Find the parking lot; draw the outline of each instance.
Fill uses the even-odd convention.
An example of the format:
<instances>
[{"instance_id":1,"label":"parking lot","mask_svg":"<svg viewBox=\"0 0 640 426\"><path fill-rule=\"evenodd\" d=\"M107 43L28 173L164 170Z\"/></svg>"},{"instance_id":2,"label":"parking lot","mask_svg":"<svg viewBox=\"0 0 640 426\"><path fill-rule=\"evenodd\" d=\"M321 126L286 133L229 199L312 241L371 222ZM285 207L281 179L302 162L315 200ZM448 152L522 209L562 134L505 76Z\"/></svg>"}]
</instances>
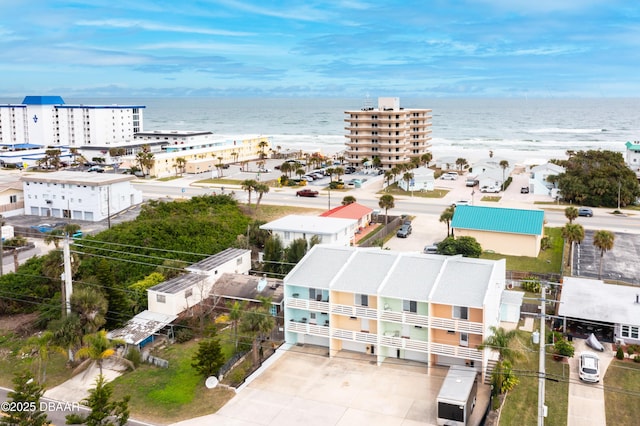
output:
<instances>
[{"instance_id":1,"label":"parking lot","mask_svg":"<svg viewBox=\"0 0 640 426\"><path fill-rule=\"evenodd\" d=\"M640 253L640 235L635 234L615 233L615 237L614 246L612 250L605 253L603 259L602 279L619 280L624 281L629 283L640 284L640 271L637 267L637 254ZM600 260L600 252L598 248L593 245L593 239L594 231L586 229L584 242L576 245L573 254L573 275L585 277L598 278L599 274Z\"/></svg>"},{"instance_id":2,"label":"parking lot","mask_svg":"<svg viewBox=\"0 0 640 426\"><path fill-rule=\"evenodd\" d=\"M406 426L436 424L436 398L448 369L441 367L432 367L408 361L391 359L378 366L372 356L342 351L332 358L327 357L327 349L313 346L294 346L267 368L261 374L215 414L185 421L175 424L181 426L212 424L220 426L227 425L328 426L377 425L384 426L401 425ZM486 385L478 385L478 402L469 424L478 424L488 403L490 388Z\"/></svg>"}]
</instances>

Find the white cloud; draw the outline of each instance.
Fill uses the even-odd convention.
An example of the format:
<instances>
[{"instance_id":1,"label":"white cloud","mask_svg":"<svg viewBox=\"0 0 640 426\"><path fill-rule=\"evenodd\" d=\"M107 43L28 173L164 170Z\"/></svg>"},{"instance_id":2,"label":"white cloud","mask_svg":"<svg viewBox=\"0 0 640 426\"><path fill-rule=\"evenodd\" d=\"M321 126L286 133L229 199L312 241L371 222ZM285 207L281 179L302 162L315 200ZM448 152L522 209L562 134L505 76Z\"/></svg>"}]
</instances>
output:
<instances>
[{"instance_id":1,"label":"white cloud","mask_svg":"<svg viewBox=\"0 0 640 426\"><path fill-rule=\"evenodd\" d=\"M150 31L171 32L195 34L231 36L249 36L255 34L248 32L232 31L216 29L202 28L183 26L168 25L162 23L150 22L139 20L113 19L108 19L104 20L81 20L74 23L79 26L99 27L110 28L137 28Z\"/></svg>"}]
</instances>

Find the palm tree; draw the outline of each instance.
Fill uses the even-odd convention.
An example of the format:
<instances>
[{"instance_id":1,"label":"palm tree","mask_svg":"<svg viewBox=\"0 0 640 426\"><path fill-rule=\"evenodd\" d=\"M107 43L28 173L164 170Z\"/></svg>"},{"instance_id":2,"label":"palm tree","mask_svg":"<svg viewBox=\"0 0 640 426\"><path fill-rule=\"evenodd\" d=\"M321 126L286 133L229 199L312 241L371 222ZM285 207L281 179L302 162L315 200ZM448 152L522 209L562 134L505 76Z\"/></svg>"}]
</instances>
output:
<instances>
[{"instance_id":1,"label":"palm tree","mask_svg":"<svg viewBox=\"0 0 640 426\"><path fill-rule=\"evenodd\" d=\"M572 224L573 220L575 220L578 216L578 211L579 210L574 207L570 206L570 207L565 208L564 212L565 216L569 221L569 224Z\"/></svg>"},{"instance_id":2,"label":"palm tree","mask_svg":"<svg viewBox=\"0 0 640 426\"><path fill-rule=\"evenodd\" d=\"M454 207L450 206L444 210L439 219L440 223L446 223L447 227L447 237L451 236L450 235L450 224L454 214Z\"/></svg>"},{"instance_id":3,"label":"palm tree","mask_svg":"<svg viewBox=\"0 0 640 426\"><path fill-rule=\"evenodd\" d=\"M183 157L177 157L175 160L176 174L180 174L181 175L184 173L187 160Z\"/></svg>"},{"instance_id":4,"label":"palm tree","mask_svg":"<svg viewBox=\"0 0 640 426\"><path fill-rule=\"evenodd\" d=\"M347 205L352 204L356 202L356 198L354 196L348 195L344 197L342 201L342 205Z\"/></svg>"},{"instance_id":5,"label":"palm tree","mask_svg":"<svg viewBox=\"0 0 640 426\"><path fill-rule=\"evenodd\" d=\"M500 361L506 360L512 362L523 357L523 352L519 349L515 349L510 346L511 341L517 336L517 330L512 330L508 331L501 327L490 326L491 334L493 335L486 337L482 344L478 346L479 351L488 348L498 351Z\"/></svg>"},{"instance_id":6,"label":"palm tree","mask_svg":"<svg viewBox=\"0 0 640 426\"><path fill-rule=\"evenodd\" d=\"M32 337L27 340L27 347L21 351L31 353L31 355L37 355L37 359L38 363L37 368L38 373L36 378L39 383L45 383L46 379L46 371L47 363L49 359L49 355L51 351L57 352L66 355L65 350L60 346L54 344L54 334L50 331L45 331L37 335Z\"/></svg>"},{"instance_id":7,"label":"palm tree","mask_svg":"<svg viewBox=\"0 0 640 426\"><path fill-rule=\"evenodd\" d=\"M240 302L236 300L232 302L231 301L227 303L227 307L229 310L228 318L231 321L234 332L234 337L235 349L237 352L238 346L238 329L239 323L246 308L246 301Z\"/></svg>"},{"instance_id":8,"label":"palm tree","mask_svg":"<svg viewBox=\"0 0 640 426\"><path fill-rule=\"evenodd\" d=\"M602 271L603 257L605 252L611 250L614 245L615 236L612 232L604 230L596 231L593 237L593 245L597 247L600 251L599 279L602 279Z\"/></svg>"},{"instance_id":9,"label":"palm tree","mask_svg":"<svg viewBox=\"0 0 640 426\"><path fill-rule=\"evenodd\" d=\"M459 158L456 160L456 164L461 172L464 171L462 170L468 166L468 161L464 158Z\"/></svg>"},{"instance_id":10,"label":"palm tree","mask_svg":"<svg viewBox=\"0 0 640 426\"><path fill-rule=\"evenodd\" d=\"M340 181L340 177L345 174L345 169L341 167L337 167L335 168L334 169L334 174L336 175L336 179L339 181Z\"/></svg>"},{"instance_id":11,"label":"palm tree","mask_svg":"<svg viewBox=\"0 0 640 426\"><path fill-rule=\"evenodd\" d=\"M409 191L409 188L411 180L414 178L414 173L407 172L403 174L403 179L406 183L406 190Z\"/></svg>"},{"instance_id":12,"label":"palm tree","mask_svg":"<svg viewBox=\"0 0 640 426\"><path fill-rule=\"evenodd\" d=\"M256 186L260 184L255 180L251 179L247 179L247 180L242 181L241 186L242 189L248 192L248 204L250 207L251 201L251 195L252 191L254 191L256 187Z\"/></svg>"},{"instance_id":13,"label":"palm tree","mask_svg":"<svg viewBox=\"0 0 640 426\"><path fill-rule=\"evenodd\" d=\"M381 197L378 204L380 208L386 209L385 210L385 225L387 225L388 221L388 210L395 207L394 198L391 194L386 194L382 196Z\"/></svg>"},{"instance_id":14,"label":"palm tree","mask_svg":"<svg viewBox=\"0 0 640 426\"><path fill-rule=\"evenodd\" d=\"M257 192L258 196L258 198L256 204L255 211L257 212L260 203L264 195L264 194L268 193L270 189L268 185L262 183L258 183L254 188L255 192Z\"/></svg>"},{"instance_id":15,"label":"palm tree","mask_svg":"<svg viewBox=\"0 0 640 426\"><path fill-rule=\"evenodd\" d=\"M568 261L567 265L570 266L571 264L572 253L573 243L576 242L579 244L583 241L585 236L584 229L581 224L577 224L567 223L562 230L562 235L569 244Z\"/></svg>"},{"instance_id":16,"label":"palm tree","mask_svg":"<svg viewBox=\"0 0 640 426\"><path fill-rule=\"evenodd\" d=\"M101 292L93 288L81 288L75 289L71 296L71 310L79 316L82 328L85 333L94 333L105 324L106 320L105 316L108 308L108 302Z\"/></svg>"},{"instance_id":17,"label":"palm tree","mask_svg":"<svg viewBox=\"0 0 640 426\"><path fill-rule=\"evenodd\" d=\"M233 156L234 162L238 162L237 161L239 154L237 151L232 151L231 154L232 158Z\"/></svg>"},{"instance_id":18,"label":"palm tree","mask_svg":"<svg viewBox=\"0 0 640 426\"><path fill-rule=\"evenodd\" d=\"M291 174L292 168L291 163L287 162L283 162L280 167L280 171L288 177L290 177L290 172Z\"/></svg>"},{"instance_id":19,"label":"palm tree","mask_svg":"<svg viewBox=\"0 0 640 426\"><path fill-rule=\"evenodd\" d=\"M219 178L223 177L223 165L222 163L223 157L217 156L218 163L216 166L218 169L218 176Z\"/></svg>"},{"instance_id":20,"label":"palm tree","mask_svg":"<svg viewBox=\"0 0 640 426\"><path fill-rule=\"evenodd\" d=\"M401 174L400 173L400 169L399 166L395 166L391 168L390 171L393 176L394 182L395 182L397 175Z\"/></svg>"},{"instance_id":21,"label":"palm tree","mask_svg":"<svg viewBox=\"0 0 640 426\"><path fill-rule=\"evenodd\" d=\"M243 332L251 334L255 336L252 343L253 351L254 363L258 363L258 342L264 340L263 336L271 331L275 325L275 321L270 311L271 302L271 298L266 298L258 295L261 305L246 311L242 316L240 324L240 328Z\"/></svg>"},{"instance_id":22,"label":"palm tree","mask_svg":"<svg viewBox=\"0 0 640 426\"><path fill-rule=\"evenodd\" d=\"M500 167L501 167L503 172L502 191L504 191L505 187L505 172L506 170L509 166L509 162L506 160L501 160L499 163Z\"/></svg>"},{"instance_id":23,"label":"palm tree","mask_svg":"<svg viewBox=\"0 0 640 426\"><path fill-rule=\"evenodd\" d=\"M325 169L325 174L329 176L331 183L333 180L333 176L335 173L335 169L330 167L330 168Z\"/></svg>"},{"instance_id":24,"label":"palm tree","mask_svg":"<svg viewBox=\"0 0 640 426\"><path fill-rule=\"evenodd\" d=\"M423 154L422 155L420 158L421 162L425 164L427 168L429 167L429 163L431 162L433 158L432 153L428 152L427 152Z\"/></svg>"},{"instance_id":25,"label":"palm tree","mask_svg":"<svg viewBox=\"0 0 640 426\"><path fill-rule=\"evenodd\" d=\"M117 355L114 346L126 344L123 340L115 339L111 340L107 338L107 332L101 329L99 332L87 335L83 338L83 346L75 353L80 359L87 359L75 369L79 371L85 368L90 364L96 363L99 368L100 375L102 375L103 360L114 357L119 362L135 370L133 363Z\"/></svg>"}]
</instances>

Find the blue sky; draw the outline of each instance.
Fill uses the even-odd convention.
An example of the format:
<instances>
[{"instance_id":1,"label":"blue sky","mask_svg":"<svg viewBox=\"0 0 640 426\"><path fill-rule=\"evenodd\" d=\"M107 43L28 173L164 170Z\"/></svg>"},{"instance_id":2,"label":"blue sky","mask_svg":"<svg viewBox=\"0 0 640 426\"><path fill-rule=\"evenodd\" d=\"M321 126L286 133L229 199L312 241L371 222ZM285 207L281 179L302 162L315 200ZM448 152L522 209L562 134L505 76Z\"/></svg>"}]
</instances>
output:
<instances>
[{"instance_id":1,"label":"blue sky","mask_svg":"<svg viewBox=\"0 0 640 426\"><path fill-rule=\"evenodd\" d=\"M216 97L361 97L370 92L378 96L445 97L640 97L640 2L625 0L371 0L301 1L239 0L104 0L0 0L0 97L55 94L67 97L211 96Z\"/></svg>"}]
</instances>

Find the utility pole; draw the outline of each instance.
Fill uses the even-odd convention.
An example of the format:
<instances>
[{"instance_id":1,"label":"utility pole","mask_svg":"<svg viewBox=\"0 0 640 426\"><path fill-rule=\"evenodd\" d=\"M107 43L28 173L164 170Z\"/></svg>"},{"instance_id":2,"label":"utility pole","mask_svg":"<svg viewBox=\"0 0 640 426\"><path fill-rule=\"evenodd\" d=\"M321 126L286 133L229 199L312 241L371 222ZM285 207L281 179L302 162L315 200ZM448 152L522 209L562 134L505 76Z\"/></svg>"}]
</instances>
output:
<instances>
[{"instance_id":1,"label":"utility pole","mask_svg":"<svg viewBox=\"0 0 640 426\"><path fill-rule=\"evenodd\" d=\"M540 317L539 367L538 378L539 378L538 387L538 426L544 426L545 410L545 378L546 374L545 365L546 351L545 328L546 327L545 320L546 308L545 287L541 282L540 289L541 293L540 304L540 308L541 312Z\"/></svg>"},{"instance_id":2,"label":"utility pole","mask_svg":"<svg viewBox=\"0 0 640 426\"><path fill-rule=\"evenodd\" d=\"M618 195L617 202L617 210L620 210L620 206L621 190L621 181L619 181Z\"/></svg>"},{"instance_id":3,"label":"utility pole","mask_svg":"<svg viewBox=\"0 0 640 426\"><path fill-rule=\"evenodd\" d=\"M4 223L2 215L0 215L0 276L4 275L3 274L3 263L4 255L3 257L4 250L3 246L2 227ZM17 268L16 271L17 273Z\"/></svg>"},{"instance_id":4,"label":"utility pole","mask_svg":"<svg viewBox=\"0 0 640 426\"><path fill-rule=\"evenodd\" d=\"M72 291L72 281L71 260L69 242L69 236L67 235L63 241L64 275L64 307L65 305L64 313L64 317L68 316L71 312L71 306L70 302Z\"/></svg>"}]
</instances>

